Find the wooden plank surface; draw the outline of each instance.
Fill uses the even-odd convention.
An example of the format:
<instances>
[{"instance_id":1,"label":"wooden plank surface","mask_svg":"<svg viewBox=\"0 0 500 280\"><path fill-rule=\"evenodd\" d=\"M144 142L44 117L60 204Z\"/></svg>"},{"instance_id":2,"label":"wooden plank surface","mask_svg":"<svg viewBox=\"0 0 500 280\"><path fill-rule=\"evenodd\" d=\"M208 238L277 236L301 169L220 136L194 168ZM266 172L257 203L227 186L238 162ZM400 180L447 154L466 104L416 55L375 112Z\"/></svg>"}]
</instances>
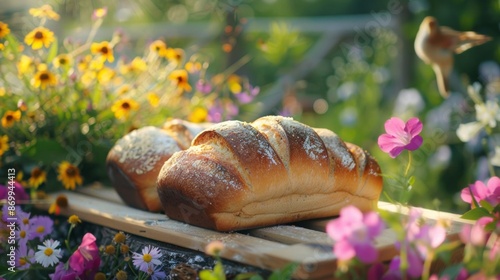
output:
<instances>
[{"instance_id":1,"label":"wooden plank surface","mask_svg":"<svg viewBox=\"0 0 500 280\"><path fill-rule=\"evenodd\" d=\"M222 252L221 256L226 259L261 268L271 270L279 269L292 262L300 264L295 277L303 279L327 279L332 277L336 266L336 259L332 251L333 242L325 232L326 223L332 219L320 219L303 222L292 225L281 225L238 232L228 233L219 232L189 225L181 222L169 219L166 215L135 209L125 205L113 188L105 187L97 184L71 192L67 191L53 194L52 199L63 193L68 197L69 207L61 213L67 216L75 214L85 221L155 240L203 252L206 245L215 240L220 240L225 244L225 248ZM396 239L395 234L391 229L386 229L376 241L380 260L389 260L397 253L393 245ZM458 215L428 210L423 210L423 216L431 220L446 219L451 221L451 226L448 232L449 239L457 238L460 226L467 221L460 219ZM379 202L379 208L388 211L406 214L409 209L384 202ZM48 204L39 204L40 209L48 209Z\"/></svg>"}]
</instances>

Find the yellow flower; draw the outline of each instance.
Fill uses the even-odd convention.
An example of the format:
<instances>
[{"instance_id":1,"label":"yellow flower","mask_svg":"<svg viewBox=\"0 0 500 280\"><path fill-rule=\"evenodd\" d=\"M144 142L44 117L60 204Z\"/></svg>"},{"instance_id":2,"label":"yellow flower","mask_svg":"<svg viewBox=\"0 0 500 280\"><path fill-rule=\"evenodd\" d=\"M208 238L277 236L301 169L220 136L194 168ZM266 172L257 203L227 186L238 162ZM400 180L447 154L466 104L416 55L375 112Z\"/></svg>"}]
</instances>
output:
<instances>
[{"instance_id":1,"label":"yellow flower","mask_svg":"<svg viewBox=\"0 0 500 280\"><path fill-rule=\"evenodd\" d=\"M108 67L105 67L103 68L97 72L97 78L99 82L100 83L104 85L105 85L111 81L115 75L116 74L114 70Z\"/></svg>"},{"instance_id":2,"label":"yellow flower","mask_svg":"<svg viewBox=\"0 0 500 280\"><path fill-rule=\"evenodd\" d=\"M33 60L34 59L30 57L25 55L21 55L19 62L17 63L18 73L19 75L28 74L32 73L34 71L35 67Z\"/></svg>"},{"instance_id":3,"label":"yellow flower","mask_svg":"<svg viewBox=\"0 0 500 280\"><path fill-rule=\"evenodd\" d=\"M58 175L57 179L62 182L65 188L68 189L74 190L76 187L76 185L81 185L83 180L80 174L78 167L66 161L63 161L58 167L58 171L59 175Z\"/></svg>"},{"instance_id":4,"label":"yellow flower","mask_svg":"<svg viewBox=\"0 0 500 280\"><path fill-rule=\"evenodd\" d=\"M19 121L21 117L21 111L19 110L14 111L8 110L3 116L1 122L3 127L8 128L8 127L12 127L16 121Z\"/></svg>"},{"instance_id":5,"label":"yellow flower","mask_svg":"<svg viewBox=\"0 0 500 280\"><path fill-rule=\"evenodd\" d=\"M199 72L202 68L202 66L200 62L196 62L190 61L185 64L185 68L188 72L193 73Z\"/></svg>"},{"instance_id":6,"label":"yellow flower","mask_svg":"<svg viewBox=\"0 0 500 280\"><path fill-rule=\"evenodd\" d=\"M158 54L161 57L166 57L167 55L167 47L166 43L160 40L155 40L157 41L152 42L149 47L151 52Z\"/></svg>"},{"instance_id":7,"label":"yellow flower","mask_svg":"<svg viewBox=\"0 0 500 280\"><path fill-rule=\"evenodd\" d=\"M4 87L0 87L0 97L1 97L5 96L6 92L5 88Z\"/></svg>"},{"instance_id":8,"label":"yellow flower","mask_svg":"<svg viewBox=\"0 0 500 280\"><path fill-rule=\"evenodd\" d=\"M136 57L128 64L121 66L120 70L122 74L134 73L138 73L143 72L147 70L147 65L145 61L141 58L140 57Z\"/></svg>"},{"instance_id":9,"label":"yellow flower","mask_svg":"<svg viewBox=\"0 0 500 280\"><path fill-rule=\"evenodd\" d=\"M5 47L3 43L0 43L0 51L5 49Z\"/></svg>"},{"instance_id":10,"label":"yellow flower","mask_svg":"<svg viewBox=\"0 0 500 280\"><path fill-rule=\"evenodd\" d=\"M100 54L103 58L109 62L113 62L114 61L113 50L109 42L105 41L103 41L99 43L92 43L91 48L92 55L93 54Z\"/></svg>"},{"instance_id":11,"label":"yellow flower","mask_svg":"<svg viewBox=\"0 0 500 280\"><path fill-rule=\"evenodd\" d=\"M125 243L127 236L121 231L117 233L116 233L113 239L114 242L119 244L121 243Z\"/></svg>"},{"instance_id":12,"label":"yellow flower","mask_svg":"<svg viewBox=\"0 0 500 280\"><path fill-rule=\"evenodd\" d=\"M38 27L26 35L24 40L26 44L31 46L33 50L41 49L43 45L47 49L54 40L54 36L53 32L48 29L44 27Z\"/></svg>"},{"instance_id":13,"label":"yellow flower","mask_svg":"<svg viewBox=\"0 0 500 280\"><path fill-rule=\"evenodd\" d=\"M66 54L61 54L54 58L53 63L54 67L59 68L59 67L66 68L72 65L73 61L72 57L70 55Z\"/></svg>"},{"instance_id":14,"label":"yellow flower","mask_svg":"<svg viewBox=\"0 0 500 280\"><path fill-rule=\"evenodd\" d=\"M104 17L107 15L107 9L106 7L104 8L98 8L93 11L92 16L92 17L94 20L103 18Z\"/></svg>"},{"instance_id":15,"label":"yellow flower","mask_svg":"<svg viewBox=\"0 0 500 280\"><path fill-rule=\"evenodd\" d=\"M95 81L97 75L95 71L85 71L81 77L81 81L85 86L89 86L91 84Z\"/></svg>"},{"instance_id":16,"label":"yellow flower","mask_svg":"<svg viewBox=\"0 0 500 280\"><path fill-rule=\"evenodd\" d=\"M149 103L152 107L157 107L159 104L160 99L157 94L153 92L150 92L147 94L147 98Z\"/></svg>"},{"instance_id":17,"label":"yellow flower","mask_svg":"<svg viewBox=\"0 0 500 280\"><path fill-rule=\"evenodd\" d=\"M59 215L60 213L61 208L66 208L68 205L68 200L66 196L64 195L59 195L49 208L48 213L50 214L54 214Z\"/></svg>"},{"instance_id":18,"label":"yellow flower","mask_svg":"<svg viewBox=\"0 0 500 280\"><path fill-rule=\"evenodd\" d=\"M0 38L2 38L9 34L10 32L10 30L7 24L5 23L0 21Z\"/></svg>"},{"instance_id":19,"label":"yellow flower","mask_svg":"<svg viewBox=\"0 0 500 280\"><path fill-rule=\"evenodd\" d=\"M234 74L229 76L227 81L230 91L235 94L240 93L241 93L242 89L241 83L241 79L238 75L234 75Z\"/></svg>"},{"instance_id":20,"label":"yellow flower","mask_svg":"<svg viewBox=\"0 0 500 280\"><path fill-rule=\"evenodd\" d=\"M130 85L126 84L117 89L117 94L119 95L123 95L130 91L131 89Z\"/></svg>"},{"instance_id":21,"label":"yellow flower","mask_svg":"<svg viewBox=\"0 0 500 280\"><path fill-rule=\"evenodd\" d=\"M199 107L197 107L189 114L188 119L190 122L199 123L204 122L207 120L208 112L206 109Z\"/></svg>"},{"instance_id":22,"label":"yellow flower","mask_svg":"<svg viewBox=\"0 0 500 280\"><path fill-rule=\"evenodd\" d=\"M70 225L75 225L82 222L78 216L76 215L71 215L68 219L68 223L72 224Z\"/></svg>"},{"instance_id":23,"label":"yellow flower","mask_svg":"<svg viewBox=\"0 0 500 280\"><path fill-rule=\"evenodd\" d=\"M171 71L173 72L169 75L169 79L172 80L177 87L185 91L191 91L191 87L188 81L188 74L186 70L182 69L178 69L178 70Z\"/></svg>"},{"instance_id":24,"label":"yellow flower","mask_svg":"<svg viewBox=\"0 0 500 280\"><path fill-rule=\"evenodd\" d=\"M184 49L176 48L174 49L170 48L168 49L167 50L167 58L172 61L178 64L182 61L185 55Z\"/></svg>"},{"instance_id":25,"label":"yellow flower","mask_svg":"<svg viewBox=\"0 0 500 280\"><path fill-rule=\"evenodd\" d=\"M5 152L9 150L8 140L9 140L8 136L6 135L4 135L0 137L0 156L2 156Z\"/></svg>"},{"instance_id":26,"label":"yellow flower","mask_svg":"<svg viewBox=\"0 0 500 280\"><path fill-rule=\"evenodd\" d=\"M89 65L92 60L92 56L91 55L87 55L83 57L81 57L78 61L78 62L77 66L79 71L82 72L83 72L89 69Z\"/></svg>"},{"instance_id":27,"label":"yellow flower","mask_svg":"<svg viewBox=\"0 0 500 280\"><path fill-rule=\"evenodd\" d=\"M117 119L125 119L129 116L131 111L134 110L138 110L139 106L139 104L135 101L131 99L127 98L117 101L112 105L111 110L114 114Z\"/></svg>"},{"instance_id":28,"label":"yellow flower","mask_svg":"<svg viewBox=\"0 0 500 280\"><path fill-rule=\"evenodd\" d=\"M38 188L39 186L40 185L46 181L46 172L38 167L36 167L32 169L30 178L28 182L31 187Z\"/></svg>"},{"instance_id":29,"label":"yellow flower","mask_svg":"<svg viewBox=\"0 0 500 280\"><path fill-rule=\"evenodd\" d=\"M38 71L32 79L31 82L32 86L36 88L42 87L40 88L45 89L49 86L54 86L58 83L57 82L56 76L45 67L41 67L41 70Z\"/></svg>"},{"instance_id":30,"label":"yellow flower","mask_svg":"<svg viewBox=\"0 0 500 280\"><path fill-rule=\"evenodd\" d=\"M29 9L29 12L32 16L42 18L46 18L54 20L59 20L60 16L54 11L50 5L44 5L39 8L33 8Z\"/></svg>"}]
</instances>

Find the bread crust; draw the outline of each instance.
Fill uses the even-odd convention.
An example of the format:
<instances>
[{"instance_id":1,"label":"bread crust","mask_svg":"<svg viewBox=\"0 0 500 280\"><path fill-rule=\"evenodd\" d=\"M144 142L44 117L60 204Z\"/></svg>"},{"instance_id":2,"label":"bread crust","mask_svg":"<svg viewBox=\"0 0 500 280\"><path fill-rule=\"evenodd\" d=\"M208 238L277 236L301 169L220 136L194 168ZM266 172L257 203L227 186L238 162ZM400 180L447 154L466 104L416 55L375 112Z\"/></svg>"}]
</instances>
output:
<instances>
[{"instance_id":1,"label":"bread crust","mask_svg":"<svg viewBox=\"0 0 500 280\"><path fill-rule=\"evenodd\" d=\"M147 126L130 132L118 140L109 152L106 160L107 172L113 186L119 195L126 204L132 207L153 212L159 212L163 210L156 187L156 183L158 174L165 161L169 159L174 153L188 148L195 135L212 124L198 124L176 119L165 122L162 128L151 126Z\"/></svg>"},{"instance_id":2,"label":"bread crust","mask_svg":"<svg viewBox=\"0 0 500 280\"><path fill-rule=\"evenodd\" d=\"M353 144L345 143L332 131L324 129L315 129L291 119L277 116L267 116L259 119L252 123L229 121L211 127L196 136L189 149L175 153L163 166L158 176L157 189L164 210L168 217L191 224L220 231L232 231L337 215L342 207L352 204L366 211L374 208L382 190L382 179L379 166L375 160L365 151Z\"/></svg>"}]
</instances>

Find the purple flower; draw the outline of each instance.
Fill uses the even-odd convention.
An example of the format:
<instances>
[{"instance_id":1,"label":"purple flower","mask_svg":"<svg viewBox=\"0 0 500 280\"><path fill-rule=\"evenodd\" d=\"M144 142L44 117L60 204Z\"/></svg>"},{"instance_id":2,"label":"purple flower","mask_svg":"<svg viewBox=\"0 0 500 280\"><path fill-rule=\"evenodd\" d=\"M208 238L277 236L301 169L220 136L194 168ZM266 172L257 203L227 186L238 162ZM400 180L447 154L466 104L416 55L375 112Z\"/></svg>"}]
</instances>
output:
<instances>
[{"instance_id":1,"label":"purple flower","mask_svg":"<svg viewBox=\"0 0 500 280\"><path fill-rule=\"evenodd\" d=\"M52 219L47 216L36 216L31 219L30 225L31 223L30 227L32 230L33 238L39 237L41 241L42 240L43 240L45 236L46 236L52 232L53 223Z\"/></svg>"},{"instance_id":2,"label":"purple flower","mask_svg":"<svg viewBox=\"0 0 500 280\"><path fill-rule=\"evenodd\" d=\"M20 204L21 201L30 199L30 197L26 192L23 187L19 182L15 181L12 183L13 191L13 196L16 202L16 204ZM8 201L9 195L9 190L8 186L0 185L0 200L7 199Z\"/></svg>"},{"instance_id":3,"label":"purple flower","mask_svg":"<svg viewBox=\"0 0 500 280\"><path fill-rule=\"evenodd\" d=\"M67 267L64 263L60 262L56 267L54 273L49 275L51 280L73 280L78 278L78 274L70 267Z\"/></svg>"},{"instance_id":4,"label":"purple flower","mask_svg":"<svg viewBox=\"0 0 500 280\"><path fill-rule=\"evenodd\" d=\"M248 89L249 90L238 93L235 94L236 97L241 104L246 104L251 102L257 95L260 91L260 88L258 87L252 87L249 83L248 85Z\"/></svg>"},{"instance_id":5,"label":"purple flower","mask_svg":"<svg viewBox=\"0 0 500 280\"><path fill-rule=\"evenodd\" d=\"M143 272L154 271L154 266L157 266L161 264L160 258L162 257L162 254L158 248L153 246L149 245L142 249L142 254L134 253L132 259L133 257L133 265Z\"/></svg>"},{"instance_id":6,"label":"purple flower","mask_svg":"<svg viewBox=\"0 0 500 280\"><path fill-rule=\"evenodd\" d=\"M461 192L461 198L466 202L471 204L471 208L473 206L473 202L472 197L478 202L485 200L493 206L500 204L500 178L494 176L489 179L486 185L482 181L477 181L473 184L469 185L469 187L465 188ZM473 193L471 197L471 192Z\"/></svg>"},{"instance_id":7,"label":"purple flower","mask_svg":"<svg viewBox=\"0 0 500 280\"><path fill-rule=\"evenodd\" d=\"M149 267L146 273L151 276L151 280L167 279L165 278L167 277L165 272L161 271L161 267L159 266L154 266L154 265Z\"/></svg>"},{"instance_id":8,"label":"purple flower","mask_svg":"<svg viewBox=\"0 0 500 280\"><path fill-rule=\"evenodd\" d=\"M208 116L207 118L209 122L212 122L217 123L222 121L231 119L238 114L239 110L237 106L234 103L230 102L221 103L220 101L216 101L209 109L208 112Z\"/></svg>"},{"instance_id":9,"label":"purple flower","mask_svg":"<svg viewBox=\"0 0 500 280\"><path fill-rule=\"evenodd\" d=\"M198 91L204 94L207 94L211 92L212 90L212 86L208 81L200 79L201 80L198 80L195 86L197 90Z\"/></svg>"},{"instance_id":10,"label":"purple flower","mask_svg":"<svg viewBox=\"0 0 500 280\"><path fill-rule=\"evenodd\" d=\"M393 158L397 157L403 150L413 151L419 148L423 142L423 138L419 134L422 130L423 126L418 118L411 118L405 123L403 120L393 117L385 122L385 129L387 133L378 137L378 144L382 151L386 152Z\"/></svg>"},{"instance_id":11,"label":"purple flower","mask_svg":"<svg viewBox=\"0 0 500 280\"><path fill-rule=\"evenodd\" d=\"M381 233L385 226L378 214L374 212L370 212L363 214L360 210L353 206L345 206L340 212L340 217L329 222L326 227L326 231L331 238L335 241L334 252L339 260L348 260L356 256L364 263L369 263L373 262L377 259L378 255L377 251L373 243L375 238Z\"/></svg>"},{"instance_id":12,"label":"purple flower","mask_svg":"<svg viewBox=\"0 0 500 280\"><path fill-rule=\"evenodd\" d=\"M101 259L100 259L98 246L96 244L96 237L90 233L86 233L83 238L81 243L77 250L73 253L69 259L69 267L82 279L93 279L95 274L98 270L100 265Z\"/></svg>"},{"instance_id":13,"label":"purple flower","mask_svg":"<svg viewBox=\"0 0 500 280\"><path fill-rule=\"evenodd\" d=\"M34 250L33 250L29 248L28 247L26 243L20 243L18 248L16 251L16 267L20 270L28 269L33 261L34 263L34 254L35 254Z\"/></svg>"}]
</instances>

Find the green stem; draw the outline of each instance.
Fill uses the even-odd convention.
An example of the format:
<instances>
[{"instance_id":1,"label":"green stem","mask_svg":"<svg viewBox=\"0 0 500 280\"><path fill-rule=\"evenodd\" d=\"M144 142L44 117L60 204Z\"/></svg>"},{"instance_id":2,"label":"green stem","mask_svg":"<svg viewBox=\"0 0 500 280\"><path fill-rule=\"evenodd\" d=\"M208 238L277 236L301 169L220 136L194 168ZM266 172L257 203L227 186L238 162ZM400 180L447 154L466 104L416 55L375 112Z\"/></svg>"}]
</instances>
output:
<instances>
[{"instance_id":1,"label":"green stem","mask_svg":"<svg viewBox=\"0 0 500 280\"><path fill-rule=\"evenodd\" d=\"M404 177L406 178L410 169L412 161L412 154L409 150L408 153L408 164L405 170Z\"/></svg>"},{"instance_id":2,"label":"green stem","mask_svg":"<svg viewBox=\"0 0 500 280\"><path fill-rule=\"evenodd\" d=\"M420 279L425 280L429 279L430 270L431 266L434 256L434 252L432 251L430 252L429 252L425 260L423 268L422 277L422 278Z\"/></svg>"}]
</instances>

